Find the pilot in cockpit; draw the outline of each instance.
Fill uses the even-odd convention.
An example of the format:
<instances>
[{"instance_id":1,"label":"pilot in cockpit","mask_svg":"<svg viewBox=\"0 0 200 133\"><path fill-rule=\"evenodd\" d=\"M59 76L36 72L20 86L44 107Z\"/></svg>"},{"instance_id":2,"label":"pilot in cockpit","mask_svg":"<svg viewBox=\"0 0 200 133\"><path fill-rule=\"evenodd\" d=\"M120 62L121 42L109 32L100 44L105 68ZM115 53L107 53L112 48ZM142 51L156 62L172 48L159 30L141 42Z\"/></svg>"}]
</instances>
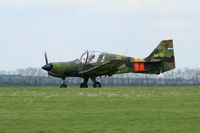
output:
<instances>
[{"instance_id":1,"label":"pilot in cockpit","mask_svg":"<svg viewBox=\"0 0 200 133\"><path fill-rule=\"evenodd\" d=\"M91 63L92 61L95 57L95 55L93 54L91 55L90 55L88 59L88 63Z\"/></svg>"}]
</instances>

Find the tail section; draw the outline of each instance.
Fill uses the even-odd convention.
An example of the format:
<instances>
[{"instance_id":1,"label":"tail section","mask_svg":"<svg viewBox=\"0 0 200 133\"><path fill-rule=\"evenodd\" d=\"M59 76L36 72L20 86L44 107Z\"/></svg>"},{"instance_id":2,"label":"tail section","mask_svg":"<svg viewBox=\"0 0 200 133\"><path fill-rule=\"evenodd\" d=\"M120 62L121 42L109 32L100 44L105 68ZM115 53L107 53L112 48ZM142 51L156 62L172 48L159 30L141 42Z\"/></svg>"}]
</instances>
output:
<instances>
[{"instance_id":1,"label":"tail section","mask_svg":"<svg viewBox=\"0 0 200 133\"><path fill-rule=\"evenodd\" d=\"M145 61L150 62L152 62L152 66L153 64L153 63L157 62L161 65L160 68L161 69L160 72L161 73L171 70L175 68L175 59L174 55L173 40L164 40L160 42L160 43L154 50L146 59L145 57Z\"/></svg>"},{"instance_id":2,"label":"tail section","mask_svg":"<svg viewBox=\"0 0 200 133\"><path fill-rule=\"evenodd\" d=\"M123 61L124 59L125 65L122 65L118 70L117 74L130 72L137 73L154 74L158 74L163 73L167 71L171 70L175 68L175 61L173 45L173 41L171 40L164 40L160 42L160 43L149 56L144 59L139 59L130 57L126 57L122 56Z\"/></svg>"}]
</instances>

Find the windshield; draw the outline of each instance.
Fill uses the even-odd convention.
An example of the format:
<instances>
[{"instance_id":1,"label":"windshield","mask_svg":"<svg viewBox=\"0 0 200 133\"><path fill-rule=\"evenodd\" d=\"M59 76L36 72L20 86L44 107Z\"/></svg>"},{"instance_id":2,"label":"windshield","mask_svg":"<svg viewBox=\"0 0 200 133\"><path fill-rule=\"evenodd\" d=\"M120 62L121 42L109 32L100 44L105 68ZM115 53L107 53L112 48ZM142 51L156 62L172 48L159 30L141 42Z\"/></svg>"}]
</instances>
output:
<instances>
[{"instance_id":1,"label":"windshield","mask_svg":"<svg viewBox=\"0 0 200 133\"><path fill-rule=\"evenodd\" d=\"M93 51L88 51L84 53L83 53L80 59L79 58L79 63L86 64L95 63L99 62L103 62L103 61L105 57L105 53L101 52Z\"/></svg>"}]
</instances>

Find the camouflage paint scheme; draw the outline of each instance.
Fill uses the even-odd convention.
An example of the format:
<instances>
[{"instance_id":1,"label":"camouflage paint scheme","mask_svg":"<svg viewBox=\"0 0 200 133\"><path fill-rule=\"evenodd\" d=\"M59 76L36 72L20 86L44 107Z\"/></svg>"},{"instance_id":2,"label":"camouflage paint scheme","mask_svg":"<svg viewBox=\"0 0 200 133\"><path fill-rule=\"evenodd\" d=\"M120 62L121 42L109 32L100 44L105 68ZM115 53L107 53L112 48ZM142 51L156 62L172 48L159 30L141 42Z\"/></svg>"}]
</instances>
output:
<instances>
[{"instance_id":1,"label":"camouflage paint scheme","mask_svg":"<svg viewBox=\"0 0 200 133\"><path fill-rule=\"evenodd\" d=\"M100 53L99 57L97 61L92 63L89 63L90 53L93 53L87 51L86 53L82 55L82 59L84 55L85 57L81 62L81 58L74 61L68 62L59 62L49 63L50 66L51 64L51 69L48 70L49 75L57 77L64 79L67 77L76 77L91 78L95 78L99 76L112 76L113 74L132 73L156 74L158 74L171 70L175 68L175 60L173 46L173 40L164 40L160 42L160 43L149 56L143 59L139 59L131 57L120 55L108 53L103 53L105 52ZM44 65L43 68L44 70Z\"/></svg>"}]
</instances>

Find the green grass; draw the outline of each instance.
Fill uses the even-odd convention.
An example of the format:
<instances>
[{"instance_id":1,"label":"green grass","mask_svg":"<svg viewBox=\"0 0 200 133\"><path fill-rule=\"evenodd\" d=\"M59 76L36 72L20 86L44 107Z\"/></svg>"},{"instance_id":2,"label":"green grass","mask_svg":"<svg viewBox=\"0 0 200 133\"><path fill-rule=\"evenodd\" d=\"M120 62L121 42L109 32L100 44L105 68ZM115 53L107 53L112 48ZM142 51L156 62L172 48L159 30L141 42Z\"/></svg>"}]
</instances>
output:
<instances>
[{"instance_id":1,"label":"green grass","mask_svg":"<svg viewBox=\"0 0 200 133\"><path fill-rule=\"evenodd\" d=\"M51 88L30 88L32 87L24 88L0 88L0 133L200 133L200 87L137 87L109 88L95 89L91 88L85 89L73 88L69 89Z\"/></svg>"}]
</instances>

